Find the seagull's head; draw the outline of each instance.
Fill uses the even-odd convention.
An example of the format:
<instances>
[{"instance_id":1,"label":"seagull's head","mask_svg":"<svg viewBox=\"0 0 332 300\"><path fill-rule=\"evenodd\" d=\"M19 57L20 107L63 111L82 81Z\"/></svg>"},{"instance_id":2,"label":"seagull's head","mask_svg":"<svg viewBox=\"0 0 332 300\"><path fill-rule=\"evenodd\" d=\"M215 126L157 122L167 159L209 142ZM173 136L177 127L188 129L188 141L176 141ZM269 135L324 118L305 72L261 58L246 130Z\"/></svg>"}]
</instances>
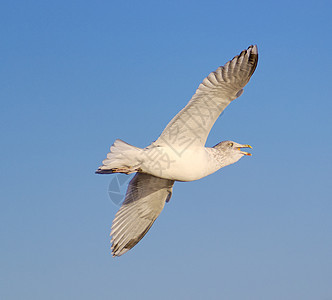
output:
<instances>
[{"instance_id":1,"label":"seagull's head","mask_svg":"<svg viewBox=\"0 0 332 300\"><path fill-rule=\"evenodd\" d=\"M222 156L224 161L227 165L232 164L236 162L242 157L245 155L247 156L251 156L252 154L241 150L244 148L252 148L250 145L246 144L245 145L241 144L231 141L223 141L213 147L223 154Z\"/></svg>"}]
</instances>

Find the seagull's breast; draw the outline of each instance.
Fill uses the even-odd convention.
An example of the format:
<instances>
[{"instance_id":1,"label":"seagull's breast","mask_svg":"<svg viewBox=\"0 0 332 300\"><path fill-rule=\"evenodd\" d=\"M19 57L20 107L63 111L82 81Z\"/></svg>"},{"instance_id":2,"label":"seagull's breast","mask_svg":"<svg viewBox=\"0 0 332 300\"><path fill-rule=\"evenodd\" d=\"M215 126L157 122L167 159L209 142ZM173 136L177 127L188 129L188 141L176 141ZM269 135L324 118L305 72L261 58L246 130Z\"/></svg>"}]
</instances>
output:
<instances>
[{"instance_id":1,"label":"seagull's breast","mask_svg":"<svg viewBox=\"0 0 332 300\"><path fill-rule=\"evenodd\" d=\"M185 149L176 148L164 146L153 146L145 149L141 157L142 164L141 166L142 172L150 174L159 177L179 181L194 181L213 173L219 169L219 166L209 151L210 148L200 147L193 147Z\"/></svg>"}]
</instances>

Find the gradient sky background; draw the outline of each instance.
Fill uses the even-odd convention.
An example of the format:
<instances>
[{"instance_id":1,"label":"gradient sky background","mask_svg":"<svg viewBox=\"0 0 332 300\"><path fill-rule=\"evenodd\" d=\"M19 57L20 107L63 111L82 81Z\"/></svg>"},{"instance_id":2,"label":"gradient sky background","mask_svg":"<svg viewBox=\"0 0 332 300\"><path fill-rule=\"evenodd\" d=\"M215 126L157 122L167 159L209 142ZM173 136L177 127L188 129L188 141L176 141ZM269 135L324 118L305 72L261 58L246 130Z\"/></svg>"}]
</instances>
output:
<instances>
[{"instance_id":1,"label":"gradient sky background","mask_svg":"<svg viewBox=\"0 0 332 300\"><path fill-rule=\"evenodd\" d=\"M1 299L150 299L332 300L332 162L332 118L331 1L241 1L2 1L0 9L0 74L1 124L0 295ZM208 177L196 182L175 184L173 197L145 238L131 251L119 258L112 258L109 247L110 226L117 209L107 192L112 176L93 174L115 139L119 138L143 148L156 139L170 119L187 103L204 77L249 46L257 43L260 57L257 70L240 98L232 103L215 125L208 139L208 146L229 139L253 145L253 155Z\"/></svg>"}]
</instances>

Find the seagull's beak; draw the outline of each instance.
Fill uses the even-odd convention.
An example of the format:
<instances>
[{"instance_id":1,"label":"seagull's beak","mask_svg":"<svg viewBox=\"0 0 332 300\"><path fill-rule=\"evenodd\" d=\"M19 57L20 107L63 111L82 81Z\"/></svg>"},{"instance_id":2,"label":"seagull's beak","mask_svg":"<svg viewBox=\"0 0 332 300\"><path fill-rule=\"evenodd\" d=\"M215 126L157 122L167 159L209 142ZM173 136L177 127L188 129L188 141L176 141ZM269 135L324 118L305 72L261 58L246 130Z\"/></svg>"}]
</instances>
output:
<instances>
[{"instance_id":1,"label":"seagull's beak","mask_svg":"<svg viewBox=\"0 0 332 300\"><path fill-rule=\"evenodd\" d=\"M241 151L242 148L248 148L252 149L252 147L251 146L247 144L248 145L243 145L239 147L238 146L238 151L239 149L241 153L248 156L252 156L252 154L244 151Z\"/></svg>"}]
</instances>

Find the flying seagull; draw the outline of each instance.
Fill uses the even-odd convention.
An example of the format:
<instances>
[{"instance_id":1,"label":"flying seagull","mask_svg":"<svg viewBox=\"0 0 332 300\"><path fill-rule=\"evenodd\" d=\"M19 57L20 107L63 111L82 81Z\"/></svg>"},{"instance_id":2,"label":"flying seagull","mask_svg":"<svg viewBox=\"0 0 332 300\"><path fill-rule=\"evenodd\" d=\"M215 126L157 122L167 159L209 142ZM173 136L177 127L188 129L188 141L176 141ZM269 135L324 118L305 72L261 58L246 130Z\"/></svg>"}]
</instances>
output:
<instances>
[{"instance_id":1,"label":"flying seagull","mask_svg":"<svg viewBox=\"0 0 332 300\"><path fill-rule=\"evenodd\" d=\"M120 256L135 246L145 235L161 212L165 204L171 198L174 181L194 181L209 175L226 166L236 162L245 155L251 154L242 150L252 146L230 141L223 141L211 148L205 146L208 135L214 123L225 108L243 93L243 88L249 81L256 68L258 60L257 45L252 45L224 65L208 75L199 86L195 93L187 105L171 120L158 139L144 149L133 146L117 139L111 147L106 159L95 173L102 174L123 173L127 174L137 173L130 182L127 190L125 200L113 220L111 232L111 247L113 256Z\"/></svg>"}]
</instances>

